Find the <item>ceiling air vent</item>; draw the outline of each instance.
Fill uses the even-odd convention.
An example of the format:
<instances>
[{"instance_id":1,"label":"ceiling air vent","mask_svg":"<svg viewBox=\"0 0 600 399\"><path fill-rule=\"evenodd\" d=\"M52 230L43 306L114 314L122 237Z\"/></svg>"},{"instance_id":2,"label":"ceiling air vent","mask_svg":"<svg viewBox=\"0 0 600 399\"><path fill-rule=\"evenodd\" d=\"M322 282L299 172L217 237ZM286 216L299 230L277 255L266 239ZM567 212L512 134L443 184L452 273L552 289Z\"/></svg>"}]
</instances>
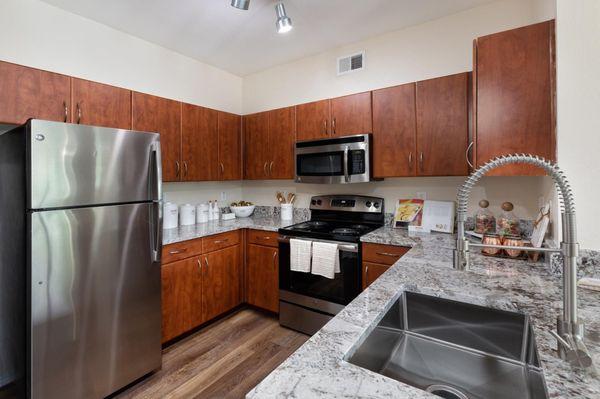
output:
<instances>
[{"instance_id":1,"label":"ceiling air vent","mask_svg":"<svg viewBox=\"0 0 600 399\"><path fill-rule=\"evenodd\" d=\"M337 74L340 75L346 74L353 71L360 70L364 68L364 59L365 51L358 53L338 58L337 63Z\"/></svg>"}]
</instances>

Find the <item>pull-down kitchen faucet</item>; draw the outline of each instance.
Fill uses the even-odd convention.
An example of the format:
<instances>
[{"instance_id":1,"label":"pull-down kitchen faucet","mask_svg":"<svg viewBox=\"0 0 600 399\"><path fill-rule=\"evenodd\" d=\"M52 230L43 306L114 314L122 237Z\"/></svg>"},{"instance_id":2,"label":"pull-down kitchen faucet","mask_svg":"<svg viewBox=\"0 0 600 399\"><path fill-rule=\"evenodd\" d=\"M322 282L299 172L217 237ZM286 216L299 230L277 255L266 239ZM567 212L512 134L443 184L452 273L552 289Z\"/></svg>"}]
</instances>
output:
<instances>
[{"instance_id":1,"label":"pull-down kitchen faucet","mask_svg":"<svg viewBox=\"0 0 600 399\"><path fill-rule=\"evenodd\" d=\"M558 166L542 158L528 154L514 154L494 158L473 172L458 191L457 230L457 240L454 252L454 268L460 270L469 270L469 251L471 247L486 247L512 249L530 251L553 252L562 254L563 270L563 315L558 317L557 326L557 332L551 331L552 335L557 339L559 356L574 365L587 368L592 366L592 358L583 341L584 335L584 325L578 320L577 289L577 258L579 250L576 233L576 223L574 197L568 181ZM533 165L542 168L553 178L563 202L562 217L562 240L560 248L536 248L481 244L469 242L465 236L465 224L469 195L474 185L486 174L493 169L508 164L521 163Z\"/></svg>"}]
</instances>

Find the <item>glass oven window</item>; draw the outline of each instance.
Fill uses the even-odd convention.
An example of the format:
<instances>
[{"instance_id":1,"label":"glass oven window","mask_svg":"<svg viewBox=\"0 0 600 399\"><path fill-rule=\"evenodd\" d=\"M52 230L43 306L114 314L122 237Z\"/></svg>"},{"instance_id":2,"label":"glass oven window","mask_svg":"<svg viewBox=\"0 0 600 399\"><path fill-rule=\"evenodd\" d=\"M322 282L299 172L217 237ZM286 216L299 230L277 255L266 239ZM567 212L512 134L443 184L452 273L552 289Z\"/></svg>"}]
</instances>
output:
<instances>
[{"instance_id":1,"label":"glass oven window","mask_svg":"<svg viewBox=\"0 0 600 399\"><path fill-rule=\"evenodd\" d=\"M335 152L318 153L308 154L297 154L297 174L300 176L344 176L343 156L343 152L337 151Z\"/></svg>"}]
</instances>

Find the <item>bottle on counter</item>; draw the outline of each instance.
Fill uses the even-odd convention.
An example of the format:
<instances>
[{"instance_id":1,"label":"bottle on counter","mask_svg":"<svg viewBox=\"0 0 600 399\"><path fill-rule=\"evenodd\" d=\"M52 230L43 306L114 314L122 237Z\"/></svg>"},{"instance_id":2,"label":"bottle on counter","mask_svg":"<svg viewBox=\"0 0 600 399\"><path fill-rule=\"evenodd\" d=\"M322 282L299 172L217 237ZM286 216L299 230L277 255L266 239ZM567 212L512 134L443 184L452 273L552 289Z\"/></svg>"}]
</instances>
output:
<instances>
[{"instance_id":1,"label":"bottle on counter","mask_svg":"<svg viewBox=\"0 0 600 399\"><path fill-rule=\"evenodd\" d=\"M496 233L496 220L492 212L488 209L489 205L489 201L485 200L479 201L479 205L480 209L476 212L475 219L475 227L474 231L479 234L492 233Z\"/></svg>"},{"instance_id":2,"label":"bottle on counter","mask_svg":"<svg viewBox=\"0 0 600 399\"><path fill-rule=\"evenodd\" d=\"M214 220L213 208L213 204L212 201L209 201L208 204L208 221L210 221Z\"/></svg>"},{"instance_id":3,"label":"bottle on counter","mask_svg":"<svg viewBox=\"0 0 600 399\"><path fill-rule=\"evenodd\" d=\"M213 203L213 220L219 220L220 218L220 210L217 199Z\"/></svg>"},{"instance_id":4,"label":"bottle on counter","mask_svg":"<svg viewBox=\"0 0 600 399\"><path fill-rule=\"evenodd\" d=\"M498 233L502 236L520 236L521 233L520 228L520 221L513 212L514 206L511 202L504 202L501 207L503 211L498 219Z\"/></svg>"}]
</instances>

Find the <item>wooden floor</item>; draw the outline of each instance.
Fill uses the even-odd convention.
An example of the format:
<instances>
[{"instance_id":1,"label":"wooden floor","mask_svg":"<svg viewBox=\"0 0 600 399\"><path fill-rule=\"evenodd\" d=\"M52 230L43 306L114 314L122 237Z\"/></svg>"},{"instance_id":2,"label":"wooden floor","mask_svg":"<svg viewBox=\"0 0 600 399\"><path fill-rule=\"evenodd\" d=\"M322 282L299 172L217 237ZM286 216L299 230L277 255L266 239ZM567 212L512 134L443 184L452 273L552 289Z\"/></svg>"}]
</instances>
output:
<instances>
[{"instance_id":1,"label":"wooden floor","mask_svg":"<svg viewBox=\"0 0 600 399\"><path fill-rule=\"evenodd\" d=\"M120 399L129 398L241 398L306 341L310 337L279 326L276 318L252 309L243 309L170 346L163 351L163 365L161 370L116 396Z\"/></svg>"}]
</instances>

